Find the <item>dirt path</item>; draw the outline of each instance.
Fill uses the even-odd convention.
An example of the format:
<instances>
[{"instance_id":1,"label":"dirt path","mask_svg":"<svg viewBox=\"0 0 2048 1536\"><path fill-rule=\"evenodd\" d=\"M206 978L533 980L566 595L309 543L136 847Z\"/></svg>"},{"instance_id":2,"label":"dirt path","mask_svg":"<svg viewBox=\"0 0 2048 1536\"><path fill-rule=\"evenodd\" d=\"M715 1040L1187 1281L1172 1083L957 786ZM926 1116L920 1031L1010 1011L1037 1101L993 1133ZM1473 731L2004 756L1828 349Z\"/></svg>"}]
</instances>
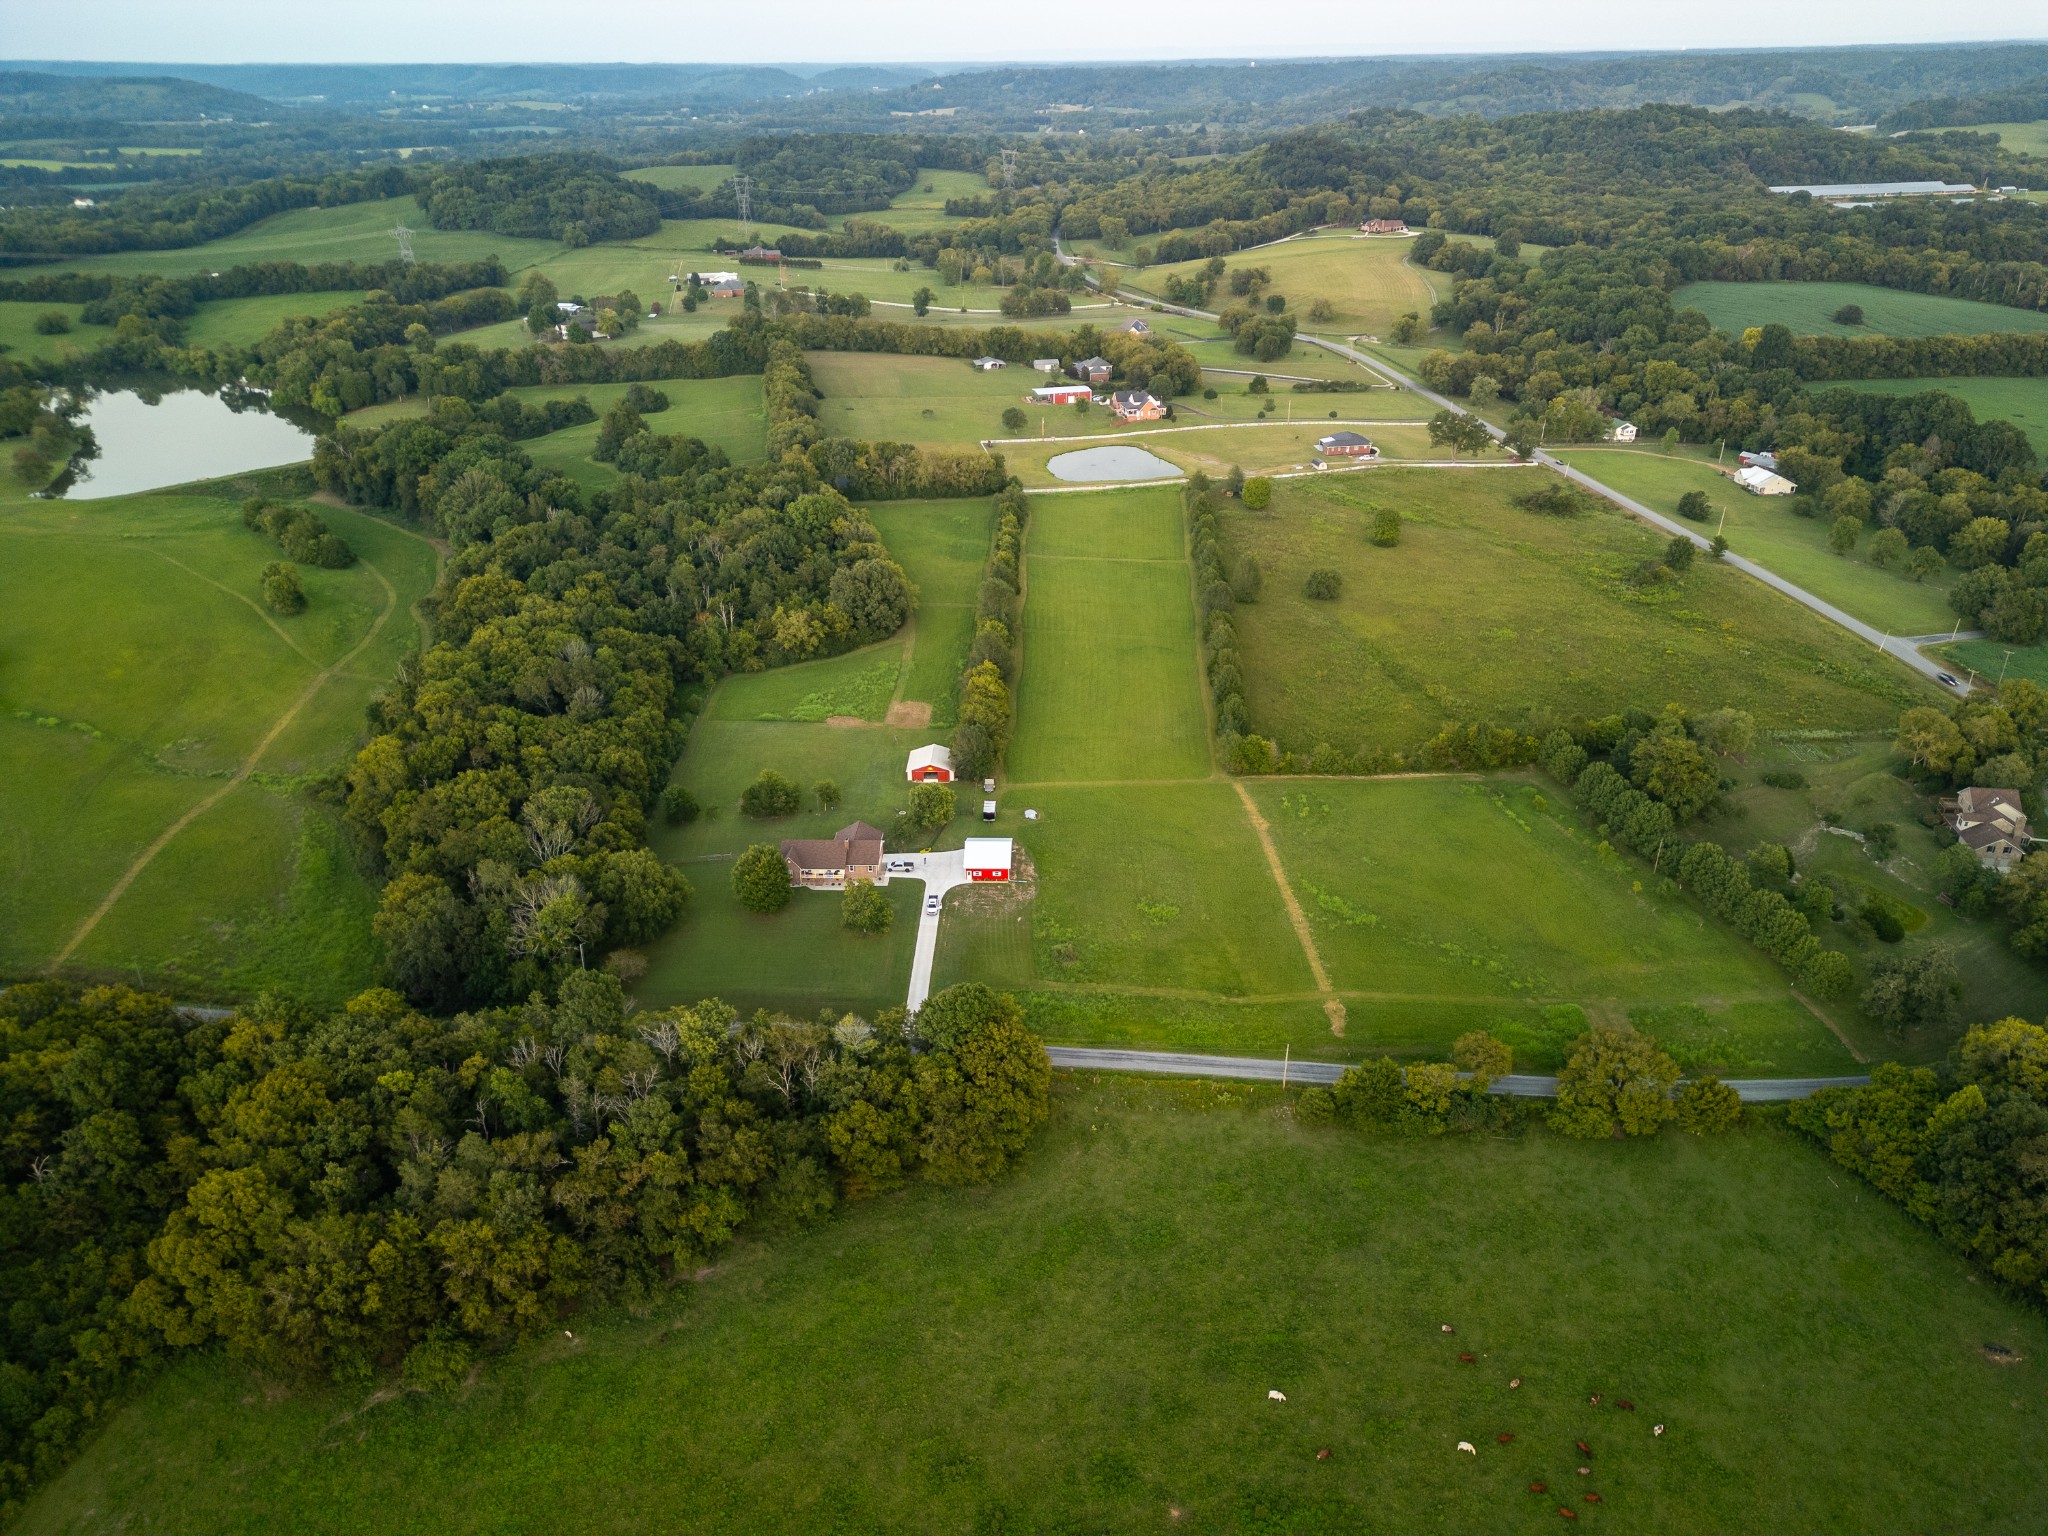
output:
<instances>
[{"instance_id":1,"label":"dirt path","mask_svg":"<svg viewBox=\"0 0 2048 1536\"><path fill-rule=\"evenodd\" d=\"M316 657L304 649L292 635L283 628L276 618L252 598L189 566L160 550L151 550L161 559L250 608L290 649L316 668L320 665Z\"/></svg>"},{"instance_id":2,"label":"dirt path","mask_svg":"<svg viewBox=\"0 0 2048 1536\"><path fill-rule=\"evenodd\" d=\"M1345 1033L1346 1013L1325 969L1314 942L1310 925L1292 890L1266 822L1244 784L1234 783L1250 823L1258 838L1314 978L1324 1011L1330 1020L1332 1033L1341 1036Z\"/></svg>"},{"instance_id":3,"label":"dirt path","mask_svg":"<svg viewBox=\"0 0 2048 1536\"><path fill-rule=\"evenodd\" d=\"M1794 989L1792 995L1832 1032L1857 1063L1866 1065L1869 1060L1867 1054L1858 1048L1836 1022L1812 1001Z\"/></svg>"},{"instance_id":4,"label":"dirt path","mask_svg":"<svg viewBox=\"0 0 2048 1536\"><path fill-rule=\"evenodd\" d=\"M387 598L382 611L356 646L325 668L321 669L275 722L223 785L197 802L165 829L126 869L91 914L79 926L51 962L48 970L55 973L72 955L154 859L181 832L251 777L266 753L330 679L343 671L376 640L398 606L395 588L375 565L362 561L383 587Z\"/></svg>"}]
</instances>

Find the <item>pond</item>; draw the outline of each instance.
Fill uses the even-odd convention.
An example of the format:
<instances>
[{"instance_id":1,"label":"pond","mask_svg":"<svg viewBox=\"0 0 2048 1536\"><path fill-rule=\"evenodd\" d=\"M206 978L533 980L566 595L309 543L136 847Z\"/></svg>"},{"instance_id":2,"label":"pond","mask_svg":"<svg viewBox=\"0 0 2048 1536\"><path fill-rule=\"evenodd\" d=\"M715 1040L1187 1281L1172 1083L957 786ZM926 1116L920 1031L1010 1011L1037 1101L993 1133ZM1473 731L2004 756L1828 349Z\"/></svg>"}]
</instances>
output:
<instances>
[{"instance_id":1,"label":"pond","mask_svg":"<svg viewBox=\"0 0 2048 1536\"><path fill-rule=\"evenodd\" d=\"M241 391L228 396L186 389L150 398L131 389L97 393L77 422L91 429L98 453L77 463L50 491L69 500L98 499L304 461L313 455L314 433L264 408L261 396Z\"/></svg>"},{"instance_id":2,"label":"pond","mask_svg":"<svg viewBox=\"0 0 2048 1536\"><path fill-rule=\"evenodd\" d=\"M1142 448L1120 445L1087 449L1057 454L1047 461L1046 469L1058 479L1077 482L1128 481L1178 477L1183 473L1178 467Z\"/></svg>"}]
</instances>

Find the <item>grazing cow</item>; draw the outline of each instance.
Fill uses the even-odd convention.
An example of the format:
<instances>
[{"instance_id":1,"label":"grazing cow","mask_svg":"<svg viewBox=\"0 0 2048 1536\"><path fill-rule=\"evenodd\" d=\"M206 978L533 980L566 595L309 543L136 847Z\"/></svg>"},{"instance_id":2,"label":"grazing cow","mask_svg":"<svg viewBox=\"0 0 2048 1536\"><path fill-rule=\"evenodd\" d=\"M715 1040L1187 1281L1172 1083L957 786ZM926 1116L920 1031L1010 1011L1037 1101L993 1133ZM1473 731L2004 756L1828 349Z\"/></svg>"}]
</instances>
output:
<instances>
[{"instance_id":1,"label":"grazing cow","mask_svg":"<svg viewBox=\"0 0 2048 1536\"><path fill-rule=\"evenodd\" d=\"M1476 1357L1473 1353L1467 1352L1462 1352L1458 1357L1461 1363L1471 1364L1476 1362Z\"/></svg>"},{"instance_id":2,"label":"grazing cow","mask_svg":"<svg viewBox=\"0 0 2048 1536\"><path fill-rule=\"evenodd\" d=\"M1635 1405L1631 1400L1625 1399L1617 1399L1615 1406L1620 1410L1629 1411L1634 1411Z\"/></svg>"},{"instance_id":3,"label":"grazing cow","mask_svg":"<svg viewBox=\"0 0 2048 1536\"><path fill-rule=\"evenodd\" d=\"M1558 1511L1561 1517L1572 1520L1579 1518L1576 1511L1567 1506L1560 1506Z\"/></svg>"},{"instance_id":4,"label":"grazing cow","mask_svg":"<svg viewBox=\"0 0 2048 1536\"><path fill-rule=\"evenodd\" d=\"M1590 1476L1590 1467L1582 1466L1576 1469L1578 1475L1583 1476Z\"/></svg>"},{"instance_id":5,"label":"grazing cow","mask_svg":"<svg viewBox=\"0 0 2048 1536\"><path fill-rule=\"evenodd\" d=\"M1277 1389L1269 1390L1268 1396L1269 1400L1283 1402L1287 1401L1286 1395Z\"/></svg>"},{"instance_id":6,"label":"grazing cow","mask_svg":"<svg viewBox=\"0 0 2048 1536\"><path fill-rule=\"evenodd\" d=\"M1512 1442L1516 1436L1511 1432L1502 1432L1497 1437L1498 1443L1505 1444Z\"/></svg>"},{"instance_id":7,"label":"grazing cow","mask_svg":"<svg viewBox=\"0 0 2048 1536\"><path fill-rule=\"evenodd\" d=\"M1445 1324L1441 1326L1441 1331L1446 1334L1451 1334L1455 1332L1453 1325Z\"/></svg>"},{"instance_id":8,"label":"grazing cow","mask_svg":"<svg viewBox=\"0 0 2048 1536\"><path fill-rule=\"evenodd\" d=\"M1665 1432L1665 1426L1661 1424L1654 1427L1653 1435L1661 1437Z\"/></svg>"},{"instance_id":9,"label":"grazing cow","mask_svg":"<svg viewBox=\"0 0 2048 1536\"><path fill-rule=\"evenodd\" d=\"M1476 1448L1470 1441L1461 1441L1457 1443L1456 1450L1477 1456L1476 1455Z\"/></svg>"},{"instance_id":10,"label":"grazing cow","mask_svg":"<svg viewBox=\"0 0 2048 1536\"><path fill-rule=\"evenodd\" d=\"M1590 1459L1592 1455L1589 1445L1585 1441L1581 1440L1576 1442L1576 1447L1582 1454Z\"/></svg>"},{"instance_id":11,"label":"grazing cow","mask_svg":"<svg viewBox=\"0 0 2048 1536\"><path fill-rule=\"evenodd\" d=\"M1541 1494L1547 1491L1547 1484L1539 1481L1530 1483L1529 1488L1532 1493Z\"/></svg>"},{"instance_id":12,"label":"grazing cow","mask_svg":"<svg viewBox=\"0 0 2048 1536\"><path fill-rule=\"evenodd\" d=\"M1598 1393L1591 1394L1589 1401L1591 1404L1596 1406L1600 1403L1602 1395Z\"/></svg>"},{"instance_id":13,"label":"grazing cow","mask_svg":"<svg viewBox=\"0 0 2048 1536\"><path fill-rule=\"evenodd\" d=\"M1591 1503L1598 1503L1602 1502L1602 1496L1596 1492L1590 1492L1583 1496L1585 1501Z\"/></svg>"},{"instance_id":14,"label":"grazing cow","mask_svg":"<svg viewBox=\"0 0 2048 1536\"><path fill-rule=\"evenodd\" d=\"M1316 1453L1316 1458L1319 1462L1329 1460L1333 1453L1331 1447L1322 1447Z\"/></svg>"},{"instance_id":15,"label":"grazing cow","mask_svg":"<svg viewBox=\"0 0 2048 1536\"><path fill-rule=\"evenodd\" d=\"M1517 1389L1521 1384L1521 1378L1515 1378L1510 1381L1509 1386L1512 1389Z\"/></svg>"}]
</instances>

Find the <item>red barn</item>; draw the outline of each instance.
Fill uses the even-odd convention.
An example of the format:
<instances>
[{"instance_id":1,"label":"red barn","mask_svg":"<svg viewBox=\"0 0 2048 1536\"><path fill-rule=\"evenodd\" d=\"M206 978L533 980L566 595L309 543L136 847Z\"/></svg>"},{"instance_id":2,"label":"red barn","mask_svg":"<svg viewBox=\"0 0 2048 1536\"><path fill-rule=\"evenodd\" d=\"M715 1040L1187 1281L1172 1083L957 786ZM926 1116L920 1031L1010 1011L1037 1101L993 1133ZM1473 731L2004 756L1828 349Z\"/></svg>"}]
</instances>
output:
<instances>
[{"instance_id":1,"label":"red barn","mask_svg":"<svg viewBox=\"0 0 2048 1536\"><path fill-rule=\"evenodd\" d=\"M968 880L972 882L1006 882L1010 880L1013 863L1013 840L1008 838L968 838L964 844L964 865Z\"/></svg>"},{"instance_id":2,"label":"red barn","mask_svg":"<svg viewBox=\"0 0 2048 1536\"><path fill-rule=\"evenodd\" d=\"M912 783L950 783L954 777L950 750L943 745L933 744L913 750L909 755L906 767L906 778Z\"/></svg>"}]
</instances>

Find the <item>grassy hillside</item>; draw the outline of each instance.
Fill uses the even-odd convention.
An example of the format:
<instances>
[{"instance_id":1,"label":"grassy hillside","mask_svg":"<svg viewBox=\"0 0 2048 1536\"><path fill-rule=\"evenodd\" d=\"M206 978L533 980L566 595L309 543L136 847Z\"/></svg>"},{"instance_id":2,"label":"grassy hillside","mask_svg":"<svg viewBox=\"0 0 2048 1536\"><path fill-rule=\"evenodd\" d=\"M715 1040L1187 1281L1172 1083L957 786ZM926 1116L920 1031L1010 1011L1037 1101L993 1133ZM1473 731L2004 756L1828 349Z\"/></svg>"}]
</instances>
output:
<instances>
[{"instance_id":1,"label":"grassy hillside","mask_svg":"<svg viewBox=\"0 0 2048 1536\"><path fill-rule=\"evenodd\" d=\"M1857 283L1827 282L1709 282L1684 284L1671 295L1674 308L1698 308L1717 328L1737 334L1747 327L1779 323L1802 335L1855 335L1878 334L1909 336L2048 331L2048 313L1939 295L1932 295ZM1848 303L1862 307L1866 316L1862 326L1843 326L1829 317Z\"/></svg>"},{"instance_id":2,"label":"grassy hillside","mask_svg":"<svg viewBox=\"0 0 2048 1536\"><path fill-rule=\"evenodd\" d=\"M892 1194L803 1234L748 1243L638 1316L594 1315L485 1365L459 1392L425 1395L271 1383L219 1359L193 1359L157 1382L28 1507L22 1536L69 1532L482 1533L521 1528L806 1533L1073 1530L1320 1533L1554 1530L1567 1503L1590 1525L1688 1536L1760 1530L2034 1532L2048 1324L1976 1279L1905 1216L1780 1130L1631 1144L1566 1142L1543 1133L1403 1143L1295 1126L1275 1089L1062 1080L1053 1117L1016 1176L991 1188ZM1990 1364L1987 1341L2016 1351L2020 1364Z\"/></svg>"},{"instance_id":3,"label":"grassy hillside","mask_svg":"<svg viewBox=\"0 0 2048 1536\"><path fill-rule=\"evenodd\" d=\"M1305 325L1312 300L1328 300L1334 313L1319 329L1384 334L1403 313L1416 312L1426 319L1433 304L1448 288L1448 278L1408 262L1412 242L1361 237L1347 230L1318 233L1237 253L1228 259L1231 267L1265 267L1271 279L1265 292L1282 294ZM1124 273L1125 288L1160 295L1169 276L1189 276L1204 264L1200 260ZM1220 309L1233 302L1225 284L1206 307Z\"/></svg>"}]
</instances>

